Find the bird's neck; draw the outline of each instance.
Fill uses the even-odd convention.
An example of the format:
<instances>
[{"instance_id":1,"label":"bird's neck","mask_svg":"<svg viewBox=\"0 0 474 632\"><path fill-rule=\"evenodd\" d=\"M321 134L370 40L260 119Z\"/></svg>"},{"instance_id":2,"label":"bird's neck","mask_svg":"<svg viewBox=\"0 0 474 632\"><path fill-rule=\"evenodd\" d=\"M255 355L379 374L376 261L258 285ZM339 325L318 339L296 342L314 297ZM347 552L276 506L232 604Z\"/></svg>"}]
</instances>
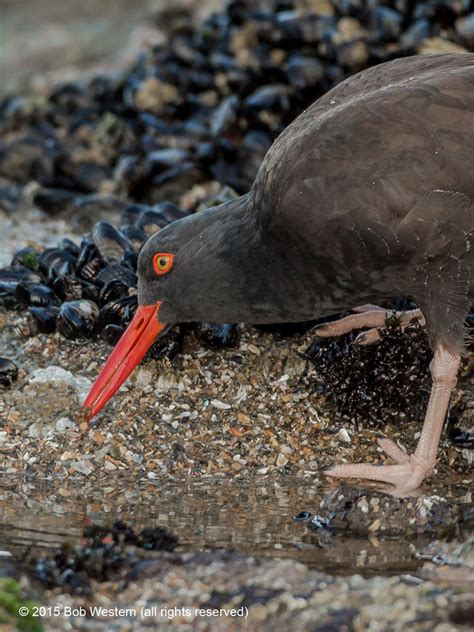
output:
<instances>
[{"instance_id":1,"label":"bird's neck","mask_svg":"<svg viewBox=\"0 0 474 632\"><path fill-rule=\"evenodd\" d=\"M256 324L309 320L314 317L316 308L311 302L314 292L308 292L304 285L304 280L299 273L298 261L294 256L294 248L288 240L278 242L260 222L254 199L249 194L232 202L221 209L216 210L206 231L208 243L212 243L214 266L212 284L206 289L211 300L206 301L199 319L217 322L241 322Z\"/></svg>"}]
</instances>

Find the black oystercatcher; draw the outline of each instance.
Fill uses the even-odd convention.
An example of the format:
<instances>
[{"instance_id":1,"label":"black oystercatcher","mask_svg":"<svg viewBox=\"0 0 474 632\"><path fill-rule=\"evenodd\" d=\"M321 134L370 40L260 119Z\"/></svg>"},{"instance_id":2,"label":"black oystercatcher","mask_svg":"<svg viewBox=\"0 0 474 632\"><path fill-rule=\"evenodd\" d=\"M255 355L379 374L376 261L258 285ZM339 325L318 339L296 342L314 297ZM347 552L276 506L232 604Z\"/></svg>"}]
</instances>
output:
<instances>
[{"instance_id":1,"label":"black oystercatcher","mask_svg":"<svg viewBox=\"0 0 474 632\"><path fill-rule=\"evenodd\" d=\"M384 325L386 313L371 304L396 296L410 297L420 309L406 315L405 321L423 314L434 353L431 369L433 385L420 440L412 456L386 438L379 443L396 465L337 465L326 472L330 476L363 478L391 483L401 492L414 490L433 472L439 440L463 349L463 322L472 304L474 252L469 245L473 229L474 189L474 54L407 57L363 71L338 85L302 114L280 135L266 156L250 192L236 200L175 222L150 238L139 255L139 307L134 318L102 370L85 403L91 416L102 408L142 358L156 337L174 323L189 321L268 323L304 321L363 305L356 314L316 330L321 335L335 335L356 327L372 327L365 335L365 343L378 338L376 328Z\"/></svg>"}]
</instances>

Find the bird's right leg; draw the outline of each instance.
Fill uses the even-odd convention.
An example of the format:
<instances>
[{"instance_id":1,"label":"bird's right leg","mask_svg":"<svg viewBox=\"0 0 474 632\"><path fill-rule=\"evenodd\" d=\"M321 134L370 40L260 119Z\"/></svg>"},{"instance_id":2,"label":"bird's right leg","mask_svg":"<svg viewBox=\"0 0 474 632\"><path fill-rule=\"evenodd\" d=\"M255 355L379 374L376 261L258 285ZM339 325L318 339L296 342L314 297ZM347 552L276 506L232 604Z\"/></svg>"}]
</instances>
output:
<instances>
[{"instance_id":1,"label":"bird's right leg","mask_svg":"<svg viewBox=\"0 0 474 632\"><path fill-rule=\"evenodd\" d=\"M317 336L324 337L338 336L349 332L355 329L369 328L368 331L361 332L354 340L354 344L365 345L371 344L381 338L382 331L392 319L399 324L402 331L408 327L414 321L418 321L423 327L425 324L425 319L420 309L401 311L389 310L375 305L367 304L353 309L355 313L338 320L324 324L316 328L315 332Z\"/></svg>"},{"instance_id":2,"label":"bird's right leg","mask_svg":"<svg viewBox=\"0 0 474 632\"><path fill-rule=\"evenodd\" d=\"M338 478L353 478L366 479L393 484L396 494L404 494L417 490L423 480L430 476L436 464L436 457L441 434L449 403L451 393L456 384L458 370L460 362L460 355L449 351L440 344L435 347L434 357L430 365L433 384L422 430L421 435L414 453L410 455L403 450L394 442L388 439L379 439L379 445L390 458L395 461L396 465L348 464L336 465L325 471L326 475Z\"/></svg>"}]
</instances>

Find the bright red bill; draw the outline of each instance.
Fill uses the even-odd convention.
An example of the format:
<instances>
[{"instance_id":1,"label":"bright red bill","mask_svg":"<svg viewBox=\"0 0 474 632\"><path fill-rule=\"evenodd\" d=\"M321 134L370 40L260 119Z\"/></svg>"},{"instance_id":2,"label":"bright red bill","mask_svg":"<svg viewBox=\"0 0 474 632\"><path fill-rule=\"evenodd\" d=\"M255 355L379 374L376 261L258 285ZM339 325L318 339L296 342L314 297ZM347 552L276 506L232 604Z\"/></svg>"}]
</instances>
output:
<instances>
[{"instance_id":1,"label":"bright red bill","mask_svg":"<svg viewBox=\"0 0 474 632\"><path fill-rule=\"evenodd\" d=\"M146 306L139 306L134 317L112 352L91 389L83 405L83 409L88 409L88 419L92 418L110 399L142 359L160 332L167 326L158 321L157 315L160 305L160 301L154 305Z\"/></svg>"}]
</instances>

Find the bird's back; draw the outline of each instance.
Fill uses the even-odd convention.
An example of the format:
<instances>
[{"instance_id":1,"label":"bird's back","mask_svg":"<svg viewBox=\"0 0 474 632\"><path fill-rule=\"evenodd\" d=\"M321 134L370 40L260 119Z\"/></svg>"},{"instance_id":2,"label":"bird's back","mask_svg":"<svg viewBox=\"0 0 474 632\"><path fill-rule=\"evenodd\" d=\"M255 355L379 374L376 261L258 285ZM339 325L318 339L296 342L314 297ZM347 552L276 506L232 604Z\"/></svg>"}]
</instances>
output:
<instances>
[{"instance_id":1,"label":"bird's back","mask_svg":"<svg viewBox=\"0 0 474 632\"><path fill-rule=\"evenodd\" d=\"M361 283L360 294L367 283L379 294L410 294L423 303L428 283L432 292L444 293L452 283L460 287L454 293L463 304L473 300L472 270L474 263L470 241L474 219L474 54L423 56L400 59L357 74L327 93L292 123L278 138L261 166L253 191L262 226L288 243L292 241L322 268L343 294L346 287L357 294L357 283ZM440 265L445 271L443 281L436 281Z\"/></svg>"}]
</instances>

